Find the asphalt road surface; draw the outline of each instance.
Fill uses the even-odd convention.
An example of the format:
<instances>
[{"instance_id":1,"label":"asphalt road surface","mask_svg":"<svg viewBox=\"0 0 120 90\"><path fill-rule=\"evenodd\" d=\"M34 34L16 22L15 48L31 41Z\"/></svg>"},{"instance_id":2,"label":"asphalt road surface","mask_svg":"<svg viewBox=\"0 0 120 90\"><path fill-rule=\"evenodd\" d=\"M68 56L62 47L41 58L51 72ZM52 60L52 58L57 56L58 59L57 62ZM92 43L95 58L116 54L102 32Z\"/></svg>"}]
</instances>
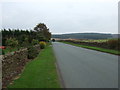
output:
<instances>
[{"instance_id":1,"label":"asphalt road surface","mask_svg":"<svg viewBox=\"0 0 120 90\"><path fill-rule=\"evenodd\" d=\"M65 88L118 88L118 56L101 52L88 49L78 47L66 44L65 44L58 42L54 42L53 44L53 48L55 53L58 65L63 80L64 80L63 82L65 86Z\"/></svg>"}]
</instances>

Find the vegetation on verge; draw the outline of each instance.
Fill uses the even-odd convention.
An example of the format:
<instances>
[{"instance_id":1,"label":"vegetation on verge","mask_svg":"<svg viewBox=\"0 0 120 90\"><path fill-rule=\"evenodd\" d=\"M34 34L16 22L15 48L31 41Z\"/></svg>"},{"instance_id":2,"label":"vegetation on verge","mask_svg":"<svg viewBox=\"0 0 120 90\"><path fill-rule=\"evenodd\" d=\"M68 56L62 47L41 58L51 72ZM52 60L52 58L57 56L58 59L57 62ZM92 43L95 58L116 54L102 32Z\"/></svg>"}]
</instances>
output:
<instances>
[{"instance_id":1,"label":"vegetation on verge","mask_svg":"<svg viewBox=\"0 0 120 90\"><path fill-rule=\"evenodd\" d=\"M43 49L45 48L46 44L45 42L41 41L40 44L40 48Z\"/></svg>"},{"instance_id":2,"label":"vegetation on verge","mask_svg":"<svg viewBox=\"0 0 120 90\"><path fill-rule=\"evenodd\" d=\"M2 32L2 46L5 46L7 50L7 53L15 50L13 50L13 49L21 47L26 48L30 47L28 46L39 44L40 41L43 41L48 42L51 38L51 33L47 27L44 23L41 23L37 24L34 28L34 30L28 30L12 29L4 29L0 31L1 34ZM3 50L5 54L6 54L5 50ZM0 54L2 54L1 52Z\"/></svg>"},{"instance_id":3,"label":"vegetation on verge","mask_svg":"<svg viewBox=\"0 0 120 90\"><path fill-rule=\"evenodd\" d=\"M76 46L85 48L90 49L91 49L99 51L113 54L118 55L120 55L120 51L115 50L107 49L96 47L83 45L77 44L71 43L73 42L69 42L61 41L64 43Z\"/></svg>"},{"instance_id":4,"label":"vegetation on verge","mask_svg":"<svg viewBox=\"0 0 120 90\"><path fill-rule=\"evenodd\" d=\"M39 51L35 48L32 46L30 46L27 48L28 52L28 59L34 59L36 56L37 58L37 56L39 53Z\"/></svg>"},{"instance_id":5,"label":"vegetation on verge","mask_svg":"<svg viewBox=\"0 0 120 90\"><path fill-rule=\"evenodd\" d=\"M25 69L21 75L19 79L15 80L13 84L8 86L8 88L60 88L60 84L58 78L55 65L55 59L52 49L53 48L49 45L50 46L46 46L46 48L40 52L40 53L37 58L36 58L32 61L27 64L25 68Z\"/></svg>"},{"instance_id":6,"label":"vegetation on verge","mask_svg":"<svg viewBox=\"0 0 120 90\"><path fill-rule=\"evenodd\" d=\"M8 47L7 48L2 50L2 55L6 54L10 52L17 51L19 49L17 48L12 48L12 49Z\"/></svg>"},{"instance_id":7,"label":"vegetation on verge","mask_svg":"<svg viewBox=\"0 0 120 90\"><path fill-rule=\"evenodd\" d=\"M120 39L111 39L107 41L108 45L109 48L112 49L120 50Z\"/></svg>"}]
</instances>

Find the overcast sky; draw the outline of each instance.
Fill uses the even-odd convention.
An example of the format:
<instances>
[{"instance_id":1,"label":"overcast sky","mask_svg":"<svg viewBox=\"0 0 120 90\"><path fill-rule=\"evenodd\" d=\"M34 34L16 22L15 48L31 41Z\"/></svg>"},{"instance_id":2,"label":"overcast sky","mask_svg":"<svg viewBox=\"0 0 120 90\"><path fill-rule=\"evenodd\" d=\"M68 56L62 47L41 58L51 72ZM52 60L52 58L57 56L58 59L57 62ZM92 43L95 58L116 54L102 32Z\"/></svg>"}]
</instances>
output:
<instances>
[{"instance_id":1,"label":"overcast sky","mask_svg":"<svg viewBox=\"0 0 120 90\"><path fill-rule=\"evenodd\" d=\"M91 32L110 33L118 33L118 1L120 0L38 0L40 1L36 0L5 0L0 3L0 19L2 19L2 27L0 22L0 28L4 28L9 29L7 28L32 29L34 28L36 24L41 23L45 23L49 28L51 32L55 34L65 33L76 33ZM2 9L2 13L1 11Z\"/></svg>"}]
</instances>

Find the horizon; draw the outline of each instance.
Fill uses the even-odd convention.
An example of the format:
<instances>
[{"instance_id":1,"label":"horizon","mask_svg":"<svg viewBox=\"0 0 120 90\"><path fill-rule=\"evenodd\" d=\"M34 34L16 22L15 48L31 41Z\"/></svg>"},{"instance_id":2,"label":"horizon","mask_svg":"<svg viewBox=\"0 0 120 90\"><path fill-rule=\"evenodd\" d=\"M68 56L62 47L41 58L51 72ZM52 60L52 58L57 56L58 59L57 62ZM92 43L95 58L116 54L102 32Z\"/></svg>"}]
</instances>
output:
<instances>
[{"instance_id":1,"label":"horizon","mask_svg":"<svg viewBox=\"0 0 120 90\"><path fill-rule=\"evenodd\" d=\"M57 35L68 34L72 34L85 33L93 33L106 34L120 34L120 33L116 33L104 32L66 32L64 33L50 33L53 35ZM4 30L10 30L8 29L13 30L18 30L16 29L10 29L12 28L5 29L4 27L4 29L0 29L0 31L6 29ZM19 30L23 30L24 31L28 30L29 31L34 29L18 29Z\"/></svg>"},{"instance_id":2,"label":"horizon","mask_svg":"<svg viewBox=\"0 0 120 90\"><path fill-rule=\"evenodd\" d=\"M120 33L115 33L103 32L68 32L66 33L52 33L52 35L60 35L64 34L62 35L67 34L73 34L86 33L91 33L104 34L120 34Z\"/></svg>"},{"instance_id":3,"label":"horizon","mask_svg":"<svg viewBox=\"0 0 120 90\"><path fill-rule=\"evenodd\" d=\"M116 33L104 32L96 32L92 31L94 32L71 32L59 33L52 33L51 31L52 36L53 34L56 35L67 34L71 34L84 33L94 33L107 34L120 34L120 33ZM14 29L8 28L9 29L4 28L2 29L0 29L0 31L5 29L6 30L10 30L8 29L13 30L22 30L24 31L29 30L27 31L33 30L34 32L34 29L20 29L16 28L18 29Z\"/></svg>"},{"instance_id":4,"label":"horizon","mask_svg":"<svg viewBox=\"0 0 120 90\"><path fill-rule=\"evenodd\" d=\"M116 33L104 32L69 32L65 33L51 33L55 35L68 34L72 34L85 33L93 33L106 34L120 34L120 33Z\"/></svg>"}]
</instances>

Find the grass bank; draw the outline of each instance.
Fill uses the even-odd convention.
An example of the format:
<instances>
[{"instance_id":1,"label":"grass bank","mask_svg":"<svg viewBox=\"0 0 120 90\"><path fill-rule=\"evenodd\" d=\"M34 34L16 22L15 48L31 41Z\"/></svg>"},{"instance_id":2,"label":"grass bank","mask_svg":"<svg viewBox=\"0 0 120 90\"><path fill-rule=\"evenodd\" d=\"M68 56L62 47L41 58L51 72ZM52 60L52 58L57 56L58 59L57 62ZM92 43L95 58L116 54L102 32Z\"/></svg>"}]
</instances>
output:
<instances>
[{"instance_id":1,"label":"grass bank","mask_svg":"<svg viewBox=\"0 0 120 90\"><path fill-rule=\"evenodd\" d=\"M120 55L120 51L113 50L109 49L100 48L98 47L88 46L84 45L76 44L69 42L62 41L63 43L72 45L84 48L95 50L103 52L112 54L116 55Z\"/></svg>"},{"instance_id":2,"label":"grass bank","mask_svg":"<svg viewBox=\"0 0 120 90\"><path fill-rule=\"evenodd\" d=\"M44 50L43 49L40 53L37 58L36 58L32 61L31 61L26 65L25 69L22 74L21 74L19 79L15 80L13 84L8 86L8 88L60 88L60 84L59 82L57 73L55 63L55 58L52 50L52 46L48 45L50 46L47 46Z\"/></svg>"}]
</instances>

